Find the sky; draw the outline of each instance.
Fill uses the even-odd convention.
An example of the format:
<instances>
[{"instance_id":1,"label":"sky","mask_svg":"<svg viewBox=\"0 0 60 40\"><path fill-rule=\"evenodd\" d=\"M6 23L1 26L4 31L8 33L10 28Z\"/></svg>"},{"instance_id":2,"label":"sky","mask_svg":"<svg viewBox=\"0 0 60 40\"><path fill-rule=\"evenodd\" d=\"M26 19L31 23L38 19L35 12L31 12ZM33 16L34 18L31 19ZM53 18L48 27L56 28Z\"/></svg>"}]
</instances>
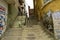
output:
<instances>
[{"instance_id":1,"label":"sky","mask_svg":"<svg viewBox=\"0 0 60 40\"><path fill-rule=\"evenodd\" d=\"M25 3L30 6L30 9L33 9L34 8L33 1L34 0L25 0Z\"/></svg>"},{"instance_id":2,"label":"sky","mask_svg":"<svg viewBox=\"0 0 60 40\"><path fill-rule=\"evenodd\" d=\"M28 19L29 17L29 11L28 6L30 6L30 9L34 9L33 0L25 0L25 7L26 5L25 9L27 14Z\"/></svg>"}]
</instances>

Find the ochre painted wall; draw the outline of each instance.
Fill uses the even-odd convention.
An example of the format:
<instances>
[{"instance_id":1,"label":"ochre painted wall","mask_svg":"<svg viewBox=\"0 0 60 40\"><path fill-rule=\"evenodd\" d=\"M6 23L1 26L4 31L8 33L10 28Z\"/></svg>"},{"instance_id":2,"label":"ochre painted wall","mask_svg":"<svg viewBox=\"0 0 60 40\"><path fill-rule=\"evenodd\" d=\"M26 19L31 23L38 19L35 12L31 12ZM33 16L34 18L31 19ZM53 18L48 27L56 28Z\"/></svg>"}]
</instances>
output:
<instances>
[{"instance_id":1,"label":"ochre painted wall","mask_svg":"<svg viewBox=\"0 0 60 40\"><path fill-rule=\"evenodd\" d=\"M35 14L38 19L39 21L40 19L40 9L42 5L41 2L41 0L35 0L36 4L35 2Z\"/></svg>"},{"instance_id":2,"label":"ochre painted wall","mask_svg":"<svg viewBox=\"0 0 60 40\"><path fill-rule=\"evenodd\" d=\"M43 7L41 6L43 5L42 2L44 1L38 0L36 2L36 7L35 7L37 11L38 12L39 10L39 13L38 13L37 13L39 17L39 20L43 15L43 14L49 11L50 10L52 10L54 12L58 10L60 10L60 0L54 0L47 4ZM42 8L41 9L41 7L42 7ZM40 14L40 15L39 16L39 14Z\"/></svg>"},{"instance_id":3,"label":"ochre painted wall","mask_svg":"<svg viewBox=\"0 0 60 40\"><path fill-rule=\"evenodd\" d=\"M45 6L41 11L46 12L49 10L52 10L54 12L58 10L60 10L60 0L56 0L52 2Z\"/></svg>"}]
</instances>

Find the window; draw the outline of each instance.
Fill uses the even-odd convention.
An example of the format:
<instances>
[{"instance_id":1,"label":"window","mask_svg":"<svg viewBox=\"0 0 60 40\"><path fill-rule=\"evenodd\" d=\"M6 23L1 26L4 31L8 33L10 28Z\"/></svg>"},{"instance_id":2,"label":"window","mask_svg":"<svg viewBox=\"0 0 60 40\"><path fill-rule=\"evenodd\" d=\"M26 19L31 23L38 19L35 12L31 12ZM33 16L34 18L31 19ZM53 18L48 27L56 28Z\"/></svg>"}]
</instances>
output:
<instances>
[{"instance_id":1,"label":"window","mask_svg":"<svg viewBox=\"0 0 60 40\"><path fill-rule=\"evenodd\" d=\"M50 0L44 0L44 3L48 2Z\"/></svg>"},{"instance_id":2,"label":"window","mask_svg":"<svg viewBox=\"0 0 60 40\"><path fill-rule=\"evenodd\" d=\"M52 1L53 0L43 0L43 3L46 4Z\"/></svg>"}]
</instances>

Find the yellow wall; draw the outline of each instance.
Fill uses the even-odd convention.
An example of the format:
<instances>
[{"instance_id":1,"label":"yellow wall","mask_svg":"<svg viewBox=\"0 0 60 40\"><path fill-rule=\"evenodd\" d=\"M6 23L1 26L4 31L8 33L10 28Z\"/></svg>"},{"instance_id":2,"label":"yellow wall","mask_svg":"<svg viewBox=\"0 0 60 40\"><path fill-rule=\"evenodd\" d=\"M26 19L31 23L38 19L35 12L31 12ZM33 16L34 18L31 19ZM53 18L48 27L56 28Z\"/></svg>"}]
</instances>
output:
<instances>
[{"instance_id":1,"label":"yellow wall","mask_svg":"<svg viewBox=\"0 0 60 40\"><path fill-rule=\"evenodd\" d=\"M37 8L37 11L39 11L38 15L39 16L41 16L39 18L42 16L44 16L42 15L50 10L52 10L54 12L58 10L60 10L60 0L54 0L47 4L42 8L41 8L43 4L41 3L44 1L39 1L40 0L35 1L38 3L35 5L38 6L34 8ZM39 6L39 10L38 9L38 8ZM37 2L37 1L38 1L38 2ZM40 14L40 15L39 15L39 14Z\"/></svg>"},{"instance_id":2,"label":"yellow wall","mask_svg":"<svg viewBox=\"0 0 60 40\"><path fill-rule=\"evenodd\" d=\"M42 10L42 11L46 12L51 9L53 11L60 10L60 0L55 0L57 1L54 1L45 6Z\"/></svg>"},{"instance_id":3,"label":"yellow wall","mask_svg":"<svg viewBox=\"0 0 60 40\"><path fill-rule=\"evenodd\" d=\"M34 0L36 1L35 8L35 14L38 18L39 21L40 19L40 9L42 5L41 2L42 4L41 0Z\"/></svg>"}]
</instances>

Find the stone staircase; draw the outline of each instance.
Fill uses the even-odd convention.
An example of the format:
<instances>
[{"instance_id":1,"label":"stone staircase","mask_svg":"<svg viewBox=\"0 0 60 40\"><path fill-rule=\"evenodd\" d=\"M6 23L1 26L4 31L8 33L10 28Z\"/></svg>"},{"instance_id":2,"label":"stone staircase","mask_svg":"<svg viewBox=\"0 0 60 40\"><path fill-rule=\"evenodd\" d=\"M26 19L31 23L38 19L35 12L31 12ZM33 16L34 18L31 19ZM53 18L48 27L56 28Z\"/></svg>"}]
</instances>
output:
<instances>
[{"instance_id":1,"label":"stone staircase","mask_svg":"<svg viewBox=\"0 0 60 40\"><path fill-rule=\"evenodd\" d=\"M24 27L23 34L22 33L23 39L24 40L54 40L53 37L52 37L44 31L42 27L38 25L34 25L31 27Z\"/></svg>"},{"instance_id":2,"label":"stone staircase","mask_svg":"<svg viewBox=\"0 0 60 40\"><path fill-rule=\"evenodd\" d=\"M5 34L3 38L0 40L54 40L53 37L51 37L48 33L47 35L47 31L46 33L41 26L37 25L33 25L32 27L27 27L25 26L21 28L10 28L9 31L8 29L6 33L5 31Z\"/></svg>"},{"instance_id":3,"label":"stone staircase","mask_svg":"<svg viewBox=\"0 0 60 40\"><path fill-rule=\"evenodd\" d=\"M13 25L13 27L19 27L23 26L25 22L25 18L27 17L23 16L18 16L15 21Z\"/></svg>"},{"instance_id":4,"label":"stone staircase","mask_svg":"<svg viewBox=\"0 0 60 40\"><path fill-rule=\"evenodd\" d=\"M22 32L22 29L20 28L10 28L9 31L8 29L6 33L5 31L4 37L0 40L19 40L17 39L21 40L22 34L21 36Z\"/></svg>"},{"instance_id":5,"label":"stone staircase","mask_svg":"<svg viewBox=\"0 0 60 40\"><path fill-rule=\"evenodd\" d=\"M13 25L13 28L11 28L5 32L5 33L2 39L0 40L53 40L55 39L44 30L43 29L41 25L37 24L34 25L33 23L31 26L27 25L29 26L25 26L19 27L19 20L16 20ZM21 21L20 20L20 22L21 22ZM35 22L34 21L34 23L35 23Z\"/></svg>"}]
</instances>

